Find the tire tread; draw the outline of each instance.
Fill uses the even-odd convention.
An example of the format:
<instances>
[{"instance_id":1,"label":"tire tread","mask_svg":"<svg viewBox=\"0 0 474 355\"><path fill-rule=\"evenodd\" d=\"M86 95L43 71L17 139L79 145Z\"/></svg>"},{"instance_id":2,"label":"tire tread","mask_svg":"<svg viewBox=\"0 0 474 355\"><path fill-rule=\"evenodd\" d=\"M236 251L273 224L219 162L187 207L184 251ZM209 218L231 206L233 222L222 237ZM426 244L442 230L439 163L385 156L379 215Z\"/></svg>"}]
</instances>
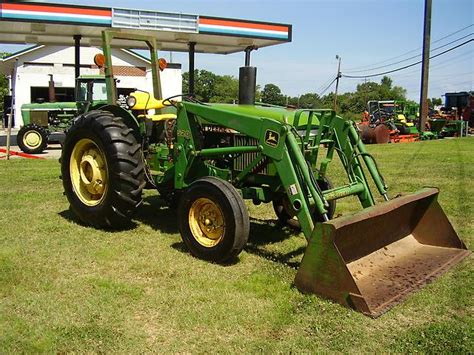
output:
<instances>
[{"instance_id":1,"label":"tire tread","mask_svg":"<svg viewBox=\"0 0 474 355\"><path fill-rule=\"evenodd\" d=\"M75 214L85 223L101 228L121 229L130 225L133 214L138 206L142 204L142 192L145 185L144 176L144 165L141 152L140 147L132 133L134 131L124 124L122 118L116 117L111 113L106 111L94 110L76 118L67 135L62 152L61 165L65 193ZM74 144L84 137L89 138L93 137L100 142L107 160L109 175L109 185L110 191L101 204L92 208L83 204L77 197L73 191L69 175L69 163Z\"/></svg>"}]
</instances>

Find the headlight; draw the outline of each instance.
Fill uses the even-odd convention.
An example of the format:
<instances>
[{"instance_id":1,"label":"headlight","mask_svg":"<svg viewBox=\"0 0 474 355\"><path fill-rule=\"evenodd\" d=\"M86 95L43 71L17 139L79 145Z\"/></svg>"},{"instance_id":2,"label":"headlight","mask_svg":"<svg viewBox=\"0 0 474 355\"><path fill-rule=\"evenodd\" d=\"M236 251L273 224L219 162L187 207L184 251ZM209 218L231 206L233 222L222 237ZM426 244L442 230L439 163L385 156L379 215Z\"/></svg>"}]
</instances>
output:
<instances>
[{"instance_id":1,"label":"headlight","mask_svg":"<svg viewBox=\"0 0 474 355\"><path fill-rule=\"evenodd\" d=\"M126 102L128 107L133 108L136 104L137 101L135 97L133 96L128 96Z\"/></svg>"}]
</instances>

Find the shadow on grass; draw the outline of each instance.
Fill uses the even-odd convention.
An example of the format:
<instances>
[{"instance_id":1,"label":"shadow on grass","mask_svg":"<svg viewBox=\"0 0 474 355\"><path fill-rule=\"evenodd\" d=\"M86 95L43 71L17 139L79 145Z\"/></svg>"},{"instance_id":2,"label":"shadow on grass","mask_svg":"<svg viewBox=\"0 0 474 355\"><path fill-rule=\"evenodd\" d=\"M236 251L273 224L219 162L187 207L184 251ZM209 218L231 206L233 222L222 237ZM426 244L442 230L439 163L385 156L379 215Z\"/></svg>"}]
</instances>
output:
<instances>
[{"instance_id":1,"label":"shadow on grass","mask_svg":"<svg viewBox=\"0 0 474 355\"><path fill-rule=\"evenodd\" d=\"M179 241L181 242L176 242L172 244L171 245L172 248L184 254L190 255L191 257L191 254L189 250L184 243L185 242ZM219 263L218 264L218 265L226 267L227 266L231 266L236 264L240 262L240 260L239 256L225 262Z\"/></svg>"},{"instance_id":2,"label":"shadow on grass","mask_svg":"<svg viewBox=\"0 0 474 355\"><path fill-rule=\"evenodd\" d=\"M144 198L144 203L137 210L134 219L147 225L154 229L165 233L172 234L178 232L176 213L176 210L167 207L163 201L157 196L149 196ZM84 227L93 228L99 230L106 230L112 232L126 231L135 229L138 224L132 220L128 226L121 228L97 228L81 221L76 215L76 214L69 209L57 213L63 218L70 222L72 222Z\"/></svg>"},{"instance_id":3,"label":"shadow on grass","mask_svg":"<svg viewBox=\"0 0 474 355\"><path fill-rule=\"evenodd\" d=\"M301 247L287 253L282 253L266 250L265 246L281 242L298 234L299 231L284 225L275 220L266 220L250 218L250 233L249 240L244 249L250 253L287 266L293 268L299 267L299 263L292 260L294 258L304 253L305 247ZM177 219L177 210L169 207L166 204L159 196L148 196L144 198L144 204L138 209L134 219L162 233L173 234L179 233ZM69 209L57 213L63 218L68 221L84 227L103 230L84 223ZM174 249L183 253L189 254L189 251L183 242L176 242L170 245ZM129 227L118 229L107 229L107 231L116 232L127 230L133 230L138 224L132 221ZM233 265L239 262L238 257L233 260L222 265L227 266Z\"/></svg>"},{"instance_id":4,"label":"shadow on grass","mask_svg":"<svg viewBox=\"0 0 474 355\"><path fill-rule=\"evenodd\" d=\"M157 196L149 196L144 198L143 203L137 210L134 219L164 233L178 233L176 215L176 211L167 207L163 201ZM71 209L67 209L58 213L60 216L68 221L75 223L84 227L88 227L98 229L105 229L103 228L96 228L81 221ZM111 229L112 232L117 231L131 230L137 227L137 222L131 221L130 225L124 228L116 229Z\"/></svg>"},{"instance_id":5,"label":"shadow on grass","mask_svg":"<svg viewBox=\"0 0 474 355\"><path fill-rule=\"evenodd\" d=\"M108 228L96 227L85 223L77 217L75 213L70 210L72 209L67 209L57 213L59 216L68 221L76 224L86 228L91 228L97 230L105 230L108 232L113 232L111 233L126 231L135 229L137 225L138 224L132 221L126 226L119 228Z\"/></svg>"},{"instance_id":6,"label":"shadow on grass","mask_svg":"<svg viewBox=\"0 0 474 355\"><path fill-rule=\"evenodd\" d=\"M173 234L178 233L177 210L173 208L168 207L164 201L158 196L148 196L144 198L144 204L138 209L134 218L139 221L149 226L154 229L164 233Z\"/></svg>"},{"instance_id":7,"label":"shadow on grass","mask_svg":"<svg viewBox=\"0 0 474 355\"><path fill-rule=\"evenodd\" d=\"M250 217L250 233L249 242L256 245L266 245L281 242L291 237L299 234L299 230L289 227L276 220L266 220Z\"/></svg>"},{"instance_id":8,"label":"shadow on grass","mask_svg":"<svg viewBox=\"0 0 474 355\"><path fill-rule=\"evenodd\" d=\"M250 233L249 240L244 248L244 250L251 254L285 265L292 268L298 268L300 263L290 260L300 255L305 252L305 247L298 248L295 250L284 254L263 249L265 246L283 241L297 234L298 232L287 227L280 225L275 221L270 221L252 218L250 218ZM172 244L171 247L178 251L187 254L191 254L184 243L181 241ZM225 263L219 263L223 266L231 266L236 264L241 260L237 257ZM176 221L175 211L168 209Z\"/></svg>"},{"instance_id":9,"label":"shadow on grass","mask_svg":"<svg viewBox=\"0 0 474 355\"><path fill-rule=\"evenodd\" d=\"M244 249L250 253L274 262L296 269L299 267L300 263L297 261L291 260L303 254L307 246L300 247L287 253L282 253L266 250L265 246L281 242L300 233L299 231L284 225L277 221L271 220L264 220L251 218L250 231L250 235L249 240Z\"/></svg>"},{"instance_id":10,"label":"shadow on grass","mask_svg":"<svg viewBox=\"0 0 474 355\"><path fill-rule=\"evenodd\" d=\"M250 243L244 248L247 252L274 262L284 265L293 269L298 269L300 265L300 261L293 261L292 259L297 256L302 255L306 249L306 247L301 247L291 252L285 254L272 252L266 250L260 247L253 245Z\"/></svg>"}]
</instances>

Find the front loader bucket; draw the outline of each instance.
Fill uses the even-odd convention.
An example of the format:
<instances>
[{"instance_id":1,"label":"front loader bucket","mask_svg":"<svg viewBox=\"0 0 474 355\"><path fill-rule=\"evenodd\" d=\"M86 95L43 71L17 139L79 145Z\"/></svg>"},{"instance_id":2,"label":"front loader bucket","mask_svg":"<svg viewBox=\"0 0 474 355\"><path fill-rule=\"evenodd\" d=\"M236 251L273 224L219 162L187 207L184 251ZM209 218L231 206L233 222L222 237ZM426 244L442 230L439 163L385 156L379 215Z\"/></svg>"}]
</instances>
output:
<instances>
[{"instance_id":1,"label":"front loader bucket","mask_svg":"<svg viewBox=\"0 0 474 355\"><path fill-rule=\"evenodd\" d=\"M372 317L377 317L401 301L411 292L423 286L470 254L465 245L459 238L437 201L438 190L430 188L368 208L354 215L337 219L317 225L310 240L295 279L295 286L303 292L315 293L357 310Z\"/></svg>"}]
</instances>

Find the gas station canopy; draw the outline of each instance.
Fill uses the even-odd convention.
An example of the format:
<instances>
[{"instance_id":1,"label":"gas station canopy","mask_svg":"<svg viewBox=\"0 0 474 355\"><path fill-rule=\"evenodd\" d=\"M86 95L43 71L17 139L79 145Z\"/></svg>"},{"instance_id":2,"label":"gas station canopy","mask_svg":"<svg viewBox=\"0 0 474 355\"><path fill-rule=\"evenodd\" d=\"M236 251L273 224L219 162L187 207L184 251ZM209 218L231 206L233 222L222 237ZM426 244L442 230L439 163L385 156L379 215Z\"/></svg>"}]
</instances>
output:
<instances>
[{"instance_id":1,"label":"gas station canopy","mask_svg":"<svg viewBox=\"0 0 474 355\"><path fill-rule=\"evenodd\" d=\"M292 25L212 17L189 14L117 8L95 7L46 3L0 3L0 43L60 45L74 45L74 36L81 35L81 46L102 46L102 31L106 29L123 30L137 34L156 35L159 50L188 52L189 43L194 43L196 52L226 54L243 51L249 47L259 48L291 41ZM117 39L112 43L114 47L140 49L145 49L146 45L142 42Z\"/></svg>"}]
</instances>

